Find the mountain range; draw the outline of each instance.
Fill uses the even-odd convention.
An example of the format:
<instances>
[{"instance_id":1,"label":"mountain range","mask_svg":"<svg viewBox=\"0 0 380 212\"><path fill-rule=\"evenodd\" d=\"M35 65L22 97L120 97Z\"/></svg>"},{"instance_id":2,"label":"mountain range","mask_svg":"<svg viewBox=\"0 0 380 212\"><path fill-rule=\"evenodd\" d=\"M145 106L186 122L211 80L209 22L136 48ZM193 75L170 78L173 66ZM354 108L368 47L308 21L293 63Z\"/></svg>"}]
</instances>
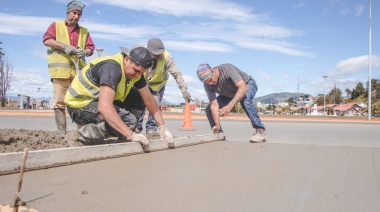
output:
<instances>
[{"instance_id":1,"label":"mountain range","mask_svg":"<svg viewBox=\"0 0 380 212\"><path fill-rule=\"evenodd\" d=\"M293 98L294 100L298 99L299 96L306 95L303 93L297 93L284 92L280 93L275 93L267 95L260 97L256 97L253 99L253 103L256 105L257 102L261 102L263 104L269 104L273 103L278 104L276 103L284 102L290 98Z\"/></svg>"}]
</instances>

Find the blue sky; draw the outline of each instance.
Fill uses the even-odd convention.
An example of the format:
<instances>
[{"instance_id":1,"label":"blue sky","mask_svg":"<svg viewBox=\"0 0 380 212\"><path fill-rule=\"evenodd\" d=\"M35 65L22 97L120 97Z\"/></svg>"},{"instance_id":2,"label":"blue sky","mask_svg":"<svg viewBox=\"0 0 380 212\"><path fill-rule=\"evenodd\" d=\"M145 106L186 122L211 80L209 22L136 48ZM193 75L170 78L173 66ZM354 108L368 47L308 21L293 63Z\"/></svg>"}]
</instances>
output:
<instances>
[{"instance_id":1,"label":"blue sky","mask_svg":"<svg viewBox=\"0 0 380 212\"><path fill-rule=\"evenodd\" d=\"M135 44L145 45L149 38L158 37L162 39L167 49L172 55L182 73L193 98L207 100L201 83L196 76L196 69L199 63L208 62L212 67L224 63L232 63L255 78L259 88L257 97L280 92L300 92L316 95L330 91L335 85L342 90L351 89L359 82L368 82L369 52L369 0L279 0L257 1L187 0L189 1L167 0L154 1L150 0L87 0L83 2L86 6L79 24L88 28L97 48L104 48L103 56L119 53L119 46L130 47ZM13 65L15 79L8 94L24 94L36 97L52 97L53 93L47 67L46 47L42 44L42 36L53 21L66 19L66 6L69 1L63 0L0 0L0 38L1 46ZM379 78L380 24L379 1L372 1L372 78ZM174 80L170 78L166 88L165 99L173 103L183 102L182 96ZM87 61L99 56L95 53ZM323 75L329 76L324 84Z\"/></svg>"}]
</instances>

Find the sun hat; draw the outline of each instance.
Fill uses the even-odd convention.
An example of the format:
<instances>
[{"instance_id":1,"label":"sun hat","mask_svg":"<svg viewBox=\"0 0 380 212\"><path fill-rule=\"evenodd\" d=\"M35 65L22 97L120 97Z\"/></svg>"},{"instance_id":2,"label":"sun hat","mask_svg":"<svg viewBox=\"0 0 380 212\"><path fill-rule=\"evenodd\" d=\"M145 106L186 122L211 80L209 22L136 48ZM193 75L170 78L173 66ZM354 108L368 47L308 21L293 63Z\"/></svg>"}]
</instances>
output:
<instances>
[{"instance_id":1,"label":"sun hat","mask_svg":"<svg viewBox=\"0 0 380 212\"><path fill-rule=\"evenodd\" d=\"M147 47L150 52L154 55L160 55L164 53L165 49L163 42L162 43L161 39L157 38L152 38L151 40L150 38L147 44Z\"/></svg>"},{"instance_id":2,"label":"sun hat","mask_svg":"<svg viewBox=\"0 0 380 212\"><path fill-rule=\"evenodd\" d=\"M142 46L138 45L134 45L131 49L129 49L125 47L119 47L120 50L124 53L134 62L138 65L139 65L145 68L146 69L151 68L153 64L153 59L148 49Z\"/></svg>"},{"instance_id":3,"label":"sun hat","mask_svg":"<svg viewBox=\"0 0 380 212\"><path fill-rule=\"evenodd\" d=\"M197 71L197 75L200 80L200 81L204 82L205 81L212 76L213 72L214 72L210 65L207 63L202 63L198 66Z\"/></svg>"},{"instance_id":4,"label":"sun hat","mask_svg":"<svg viewBox=\"0 0 380 212\"><path fill-rule=\"evenodd\" d=\"M84 4L78 1L74 1L76 0L72 1L67 5L67 9L66 11L67 13L73 11L73 10L77 10L82 12L82 11L85 6Z\"/></svg>"}]
</instances>

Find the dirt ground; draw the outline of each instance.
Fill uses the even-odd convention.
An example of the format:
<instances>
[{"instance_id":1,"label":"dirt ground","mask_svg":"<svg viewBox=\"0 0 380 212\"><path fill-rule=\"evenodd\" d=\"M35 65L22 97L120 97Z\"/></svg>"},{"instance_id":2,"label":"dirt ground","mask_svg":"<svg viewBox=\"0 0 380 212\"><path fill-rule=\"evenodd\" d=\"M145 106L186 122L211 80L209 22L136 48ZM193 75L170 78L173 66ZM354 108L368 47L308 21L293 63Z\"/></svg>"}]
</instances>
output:
<instances>
[{"instance_id":1,"label":"dirt ground","mask_svg":"<svg viewBox=\"0 0 380 212\"><path fill-rule=\"evenodd\" d=\"M23 152L26 147L30 151L36 150L51 149L59 148L76 147L83 146L82 142L76 141L78 131L69 131L64 137L60 136L57 131L37 130L17 129L0 129L0 153L19 152ZM121 142L116 138L110 138L105 140L103 144L110 143L116 143ZM149 140L159 139L159 134L154 134L152 135L146 135Z\"/></svg>"}]
</instances>

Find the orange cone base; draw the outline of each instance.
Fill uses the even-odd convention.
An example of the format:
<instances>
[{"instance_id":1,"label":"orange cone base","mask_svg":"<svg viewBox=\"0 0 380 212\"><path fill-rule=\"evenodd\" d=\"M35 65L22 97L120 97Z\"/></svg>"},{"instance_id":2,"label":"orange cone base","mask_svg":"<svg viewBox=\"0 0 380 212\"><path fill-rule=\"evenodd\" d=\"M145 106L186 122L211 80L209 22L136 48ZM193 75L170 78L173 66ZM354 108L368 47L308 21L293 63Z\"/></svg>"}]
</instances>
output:
<instances>
[{"instance_id":1,"label":"orange cone base","mask_svg":"<svg viewBox=\"0 0 380 212\"><path fill-rule=\"evenodd\" d=\"M182 128L178 130L185 131L195 131L195 129L191 128Z\"/></svg>"}]
</instances>

